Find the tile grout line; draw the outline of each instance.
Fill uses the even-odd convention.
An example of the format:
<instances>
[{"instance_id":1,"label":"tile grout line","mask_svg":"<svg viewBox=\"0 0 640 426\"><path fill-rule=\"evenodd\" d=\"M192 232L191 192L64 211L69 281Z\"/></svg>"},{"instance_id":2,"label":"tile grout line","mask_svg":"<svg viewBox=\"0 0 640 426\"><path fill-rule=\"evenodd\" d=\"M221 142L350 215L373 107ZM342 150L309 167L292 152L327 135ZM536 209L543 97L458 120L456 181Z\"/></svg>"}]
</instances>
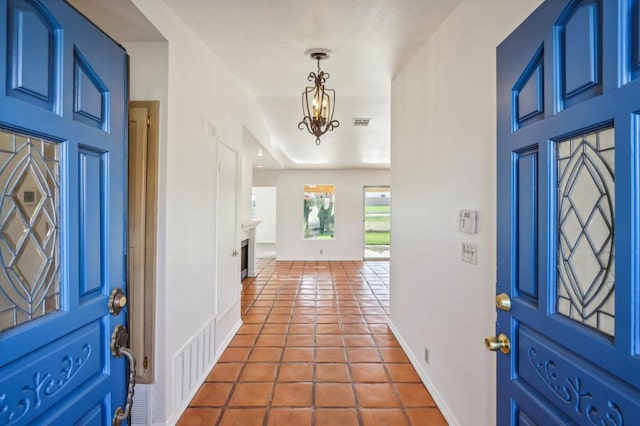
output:
<instances>
[{"instance_id":1,"label":"tile grout line","mask_svg":"<svg viewBox=\"0 0 640 426\"><path fill-rule=\"evenodd\" d=\"M366 408L368 416L378 416L387 411L394 412L410 425L409 408L428 409L433 405L407 406L401 397L398 385L421 383L412 381L412 377L400 377L398 381L393 380L392 365L411 365L396 356L398 345L388 338L389 332L383 328L382 315L388 316L388 287L383 284L389 278L388 271L364 262L276 262L272 260L260 265L258 275L242 286L247 292L242 301L246 306L242 315L243 320L247 315L258 315L242 335L255 337L253 339L239 338L235 349L247 348L247 340L253 341L243 359L241 368L218 415L216 424L221 424L230 408L250 409L256 406L231 407L230 403L236 390L250 366L268 362L276 364L267 404L259 407L265 412L262 424L267 425L272 419L275 398L278 385L290 383L279 381L285 363L285 349L294 347L307 348L311 349L311 359L299 362L294 358L291 362L311 366L310 421L313 426L319 421L316 403L319 365L345 363L353 400L354 407L325 407L330 410L340 411L346 408L354 410L358 424L363 424L366 419L362 410ZM388 383L399 406L376 405L369 407L361 407L357 386L376 384ZM384 374L369 383L364 376L357 382L354 373L354 367L359 364L371 364L380 365ZM250 361L259 348L275 348L270 344L279 344L281 349L278 360L269 359ZM337 348L339 343L344 361L329 357L322 363L318 363L318 351L323 348ZM358 362L357 349L374 348L378 361L367 361L366 351ZM260 339L267 336L283 334L282 342L266 342L265 346L257 346ZM300 408L293 399L290 404L282 407L293 412ZM313 313L313 324L306 323L304 316L310 316L311 308ZM338 378L327 376L327 383L337 383ZM326 325L323 335L318 333L320 325ZM290 340L297 336L311 336L311 340L304 338ZM255 383L269 383L257 377ZM228 362L238 362L230 357ZM383 376L387 382L379 382ZM291 383L307 383L299 380ZM312 299L314 304L306 303ZM304 325L311 325L310 330Z\"/></svg>"}]
</instances>

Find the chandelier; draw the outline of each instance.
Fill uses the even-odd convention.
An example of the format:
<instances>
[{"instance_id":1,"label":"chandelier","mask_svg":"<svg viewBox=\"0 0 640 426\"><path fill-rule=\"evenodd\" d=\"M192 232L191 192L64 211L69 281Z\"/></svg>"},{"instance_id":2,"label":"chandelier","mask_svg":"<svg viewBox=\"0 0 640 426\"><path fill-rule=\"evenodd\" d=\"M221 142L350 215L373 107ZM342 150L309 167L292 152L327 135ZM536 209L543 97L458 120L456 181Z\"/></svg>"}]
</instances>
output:
<instances>
[{"instance_id":1,"label":"chandelier","mask_svg":"<svg viewBox=\"0 0 640 426\"><path fill-rule=\"evenodd\" d=\"M320 69L320 60L328 59L330 50L326 49L312 49L305 52L309 57L317 61L317 73L310 72L307 79L315 84L312 86L307 86L302 94L302 98L303 120L298 124L298 128L302 131L304 127L312 134L316 137L315 145L320 145L320 136L329 131L339 126L339 120L333 120L335 101L335 90L331 89L325 88L325 83L331 76Z\"/></svg>"}]
</instances>

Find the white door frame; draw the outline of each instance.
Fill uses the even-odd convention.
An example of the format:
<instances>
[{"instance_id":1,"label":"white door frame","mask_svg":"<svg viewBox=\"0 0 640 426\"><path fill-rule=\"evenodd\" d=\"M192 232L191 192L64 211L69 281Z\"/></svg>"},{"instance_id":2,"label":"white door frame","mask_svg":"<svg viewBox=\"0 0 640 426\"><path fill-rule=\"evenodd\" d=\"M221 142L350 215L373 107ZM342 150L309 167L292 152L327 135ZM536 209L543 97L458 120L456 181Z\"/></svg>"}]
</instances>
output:
<instances>
[{"instance_id":1,"label":"white door frame","mask_svg":"<svg viewBox=\"0 0 640 426\"><path fill-rule=\"evenodd\" d=\"M239 165L239 153L235 149L221 141L218 141L216 166L218 170L217 174L216 191L216 277L215 281L216 293L216 297L215 314L218 319L225 317L233 307L237 304L241 292L239 262L240 256L235 256L235 267L233 276L237 278L238 290L233 292L233 302L229 306L225 308L224 312L220 312L221 286L221 266L226 258L233 251L240 252L239 235L239 219L238 215L239 209L238 201L240 196L239 191L239 177L238 173ZM226 206L221 206L221 196L220 179L221 157L220 152L224 147L234 153L236 157L235 166L235 171L234 206L235 212L233 224L234 235L234 239L232 247L221 247L220 230L224 227L229 225L220 223L220 212Z\"/></svg>"}]
</instances>

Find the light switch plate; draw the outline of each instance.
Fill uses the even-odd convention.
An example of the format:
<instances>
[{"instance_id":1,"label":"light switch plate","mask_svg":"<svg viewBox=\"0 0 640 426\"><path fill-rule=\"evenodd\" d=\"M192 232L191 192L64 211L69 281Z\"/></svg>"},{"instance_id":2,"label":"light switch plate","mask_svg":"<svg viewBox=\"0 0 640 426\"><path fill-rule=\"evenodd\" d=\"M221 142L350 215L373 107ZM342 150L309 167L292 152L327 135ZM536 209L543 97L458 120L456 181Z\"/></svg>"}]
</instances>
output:
<instances>
[{"instance_id":1,"label":"light switch plate","mask_svg":"<svg viewBox=\"0 0 640 426\"><path fill-rule=\"evenodd\" d=\"M475 265L477 264L477 245L472 243L462 242L462 261Z\"/></svg>"},{"instance_id":2,"label":"light switch plate","mask_svg":"<svg viewBox=\"0 0 640 426\"><path fill-rule=\"evenodd\" d=\"M459 215L459 230L466 233L473 234L477 233L478 212L474 210L460 210Z\"/></svg>"}]
</instances>

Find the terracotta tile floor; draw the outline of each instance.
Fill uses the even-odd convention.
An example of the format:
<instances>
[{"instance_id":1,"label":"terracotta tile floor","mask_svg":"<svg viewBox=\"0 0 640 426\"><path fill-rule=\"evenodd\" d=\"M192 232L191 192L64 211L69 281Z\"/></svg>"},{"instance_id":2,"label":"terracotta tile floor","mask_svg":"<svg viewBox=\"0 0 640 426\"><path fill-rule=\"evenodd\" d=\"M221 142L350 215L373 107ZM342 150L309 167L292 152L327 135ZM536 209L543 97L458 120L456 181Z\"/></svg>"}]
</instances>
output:
<instances>
[{"instance_id":1,"label":"terracotta tile floor","mask_svg":"<svg viewBox=\"0 0 640 426\"><path fill-rule=\"evenodd\" d=\"M389 303L389 261L341 262L288 262L265 259L257 261L258 277L244 280L242 302L243 325L221 357L177 425L328 425L333 426L366 425L443 425L447 424L387 325L386 319Z\"/></svg>"}]
</instances>

